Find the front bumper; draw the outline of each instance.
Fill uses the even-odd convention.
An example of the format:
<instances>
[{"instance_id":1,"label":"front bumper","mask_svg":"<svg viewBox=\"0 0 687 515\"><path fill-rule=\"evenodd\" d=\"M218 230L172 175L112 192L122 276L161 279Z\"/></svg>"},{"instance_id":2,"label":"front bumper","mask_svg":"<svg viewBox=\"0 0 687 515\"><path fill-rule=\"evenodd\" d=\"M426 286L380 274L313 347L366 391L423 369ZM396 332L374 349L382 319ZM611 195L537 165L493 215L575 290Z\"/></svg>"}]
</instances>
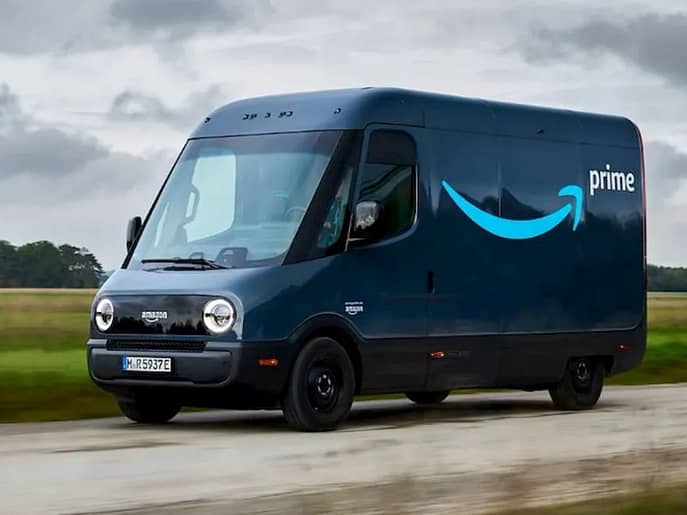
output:
<instances>
[{"instance_id":1,"label":"front bumper","mask_svg":"<svg viewBox=\"0 0 687 515\"><path fill-rule=\"evenodd\" d=\"M156 345L156 341L151 341L149 347L139 344L134 348L115 348L104 339L90 339L87 344L87 356L89 373L92 379L98 386L113 392L147 388L208 390L225 388L240 389L267 395L277 395L282 392L287 380L291 362L290 346L285 342L206 342L201 350L190 351L171 348L167 350ZM167 374L123 371L121 365L123 356L151 356L172 358L172 372ZM277 367L262 367L258 365L259 358L277 358L279 363ZM136 340L117 340L119 344Z\"/></svg>"}]
</instances>

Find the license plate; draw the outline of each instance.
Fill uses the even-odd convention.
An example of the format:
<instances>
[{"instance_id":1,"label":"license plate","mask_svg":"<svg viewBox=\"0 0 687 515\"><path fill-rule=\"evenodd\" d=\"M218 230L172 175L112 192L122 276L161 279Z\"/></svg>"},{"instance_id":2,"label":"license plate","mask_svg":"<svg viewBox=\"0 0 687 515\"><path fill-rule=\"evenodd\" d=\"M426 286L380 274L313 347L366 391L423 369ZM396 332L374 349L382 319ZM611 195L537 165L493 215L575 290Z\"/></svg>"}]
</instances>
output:
<instances>
[{"instance_id":1,"label":"license plate","mask_svg":"<svg viewBox=\"0 0 687 515\"><path fill-rule=\"evenodd\" d=\"M171 373L172 369L172 358L165 358L141 356L137 356L133 357L129 356L122 356L122 370L126 371L145 372Z\"/></svg>"}]
</instances>

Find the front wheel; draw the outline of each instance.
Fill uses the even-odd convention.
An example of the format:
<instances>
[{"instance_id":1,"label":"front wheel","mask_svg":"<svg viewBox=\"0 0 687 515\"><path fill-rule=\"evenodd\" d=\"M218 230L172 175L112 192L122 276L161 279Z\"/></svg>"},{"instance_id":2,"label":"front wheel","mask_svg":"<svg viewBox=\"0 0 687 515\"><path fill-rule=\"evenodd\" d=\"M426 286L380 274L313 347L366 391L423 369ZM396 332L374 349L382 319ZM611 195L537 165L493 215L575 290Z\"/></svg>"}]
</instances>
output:
<instances>
[{"instance_id":1,"label":"front wheel","mask_svg":"<svg viewBox=\"0 0 687 515\"><path fill-rule=\"evenodd\" d=\"M309 342L299 353L288 381L287 389L282 401L282 410L287 421L292 427L306 431L326 431L335 429L348 415L352 404L355 387L355 376L352 363L344 348L336 341L327 337L319 337Z\"/></svg>"},{"instance_id":2,"label":"front wheel","mask_svg":"<svg viewBox=\"0 0 687 515\"><path fill-rule=\"evenodd\" d=\"M423 391L421 392L407 392L406 395L411 401L419 405L429 405L441 403L442 401L446 399L450 392L448 391Z\"/></svg>"},{"instance_id":3,"label":"front wheel","mask_svg":"<svg viewBox=\"0 0 687 515\"><path fill-rule=\"evenodd\" d=\"M135 422L146 424L162 424L168 422L177 415L181 408L178 404L153 398L137 398L135 399L118 399L118 403L121 411L126 417Z\"/></svg>"},{"instance_id":4,"label":"front wheel","mask_svg":"<svg viewBox=\"0 0 687 515\"><path fill-rule=\"evenodd\" d=\"M569 361L562 379L559 383L549 389L549 393L556 407L563 410L580 410L592 408L597 402L602 392L605 368L600 361L587 358L577 358Z\"/></svg>"}]
</instances>

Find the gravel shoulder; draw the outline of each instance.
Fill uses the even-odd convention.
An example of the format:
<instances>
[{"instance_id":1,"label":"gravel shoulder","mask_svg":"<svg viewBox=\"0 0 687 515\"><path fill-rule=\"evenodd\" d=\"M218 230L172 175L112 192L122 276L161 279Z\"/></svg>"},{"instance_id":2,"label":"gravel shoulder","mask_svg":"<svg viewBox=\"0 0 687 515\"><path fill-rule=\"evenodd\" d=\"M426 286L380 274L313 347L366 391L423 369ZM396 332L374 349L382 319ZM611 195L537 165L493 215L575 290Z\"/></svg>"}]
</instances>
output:
<instances>
[{"instance_id":1,"label":"gravel shoulder","mask_svg":"<svg viewBox=\"0 0 687 515\"><path fill-rule=\"evenodd\" d=\"M516 505L527 506L598 496L687 480L687 385L607 388L597 409L587 412L561 413L553 410L546 393L455 395L434 409L419 408L404 400L359 402L343 429L330 433L308 434L289 431L278 412L215 412L184 414L166 427L135 426L120 418L72 422L0 425L0 493L6 513L87 513L98 512L162 513L246 513L352 513L415 513L474 513Z\"/></svg>"}]
</instances>

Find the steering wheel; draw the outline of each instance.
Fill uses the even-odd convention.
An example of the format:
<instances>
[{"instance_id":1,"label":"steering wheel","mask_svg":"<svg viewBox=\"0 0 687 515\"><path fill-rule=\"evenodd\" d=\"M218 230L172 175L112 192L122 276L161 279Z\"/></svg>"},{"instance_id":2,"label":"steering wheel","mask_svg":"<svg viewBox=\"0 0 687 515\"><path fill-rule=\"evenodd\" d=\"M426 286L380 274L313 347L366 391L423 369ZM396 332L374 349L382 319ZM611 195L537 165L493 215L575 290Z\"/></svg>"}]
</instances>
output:
<instances>
[{"instance_id":1,"label":"steering wheel","mask_svg":"<svg viewBox=\"0 0 687 515\"><path fill-rule=\"evenodd\" d=\"M285 215L284 215L287 220L291 220L292 213L299 213L301 218L303 217L306 211L307 210L303 207L297 206L293 206L286 210Z\"/></svg>"}]
</instances>

